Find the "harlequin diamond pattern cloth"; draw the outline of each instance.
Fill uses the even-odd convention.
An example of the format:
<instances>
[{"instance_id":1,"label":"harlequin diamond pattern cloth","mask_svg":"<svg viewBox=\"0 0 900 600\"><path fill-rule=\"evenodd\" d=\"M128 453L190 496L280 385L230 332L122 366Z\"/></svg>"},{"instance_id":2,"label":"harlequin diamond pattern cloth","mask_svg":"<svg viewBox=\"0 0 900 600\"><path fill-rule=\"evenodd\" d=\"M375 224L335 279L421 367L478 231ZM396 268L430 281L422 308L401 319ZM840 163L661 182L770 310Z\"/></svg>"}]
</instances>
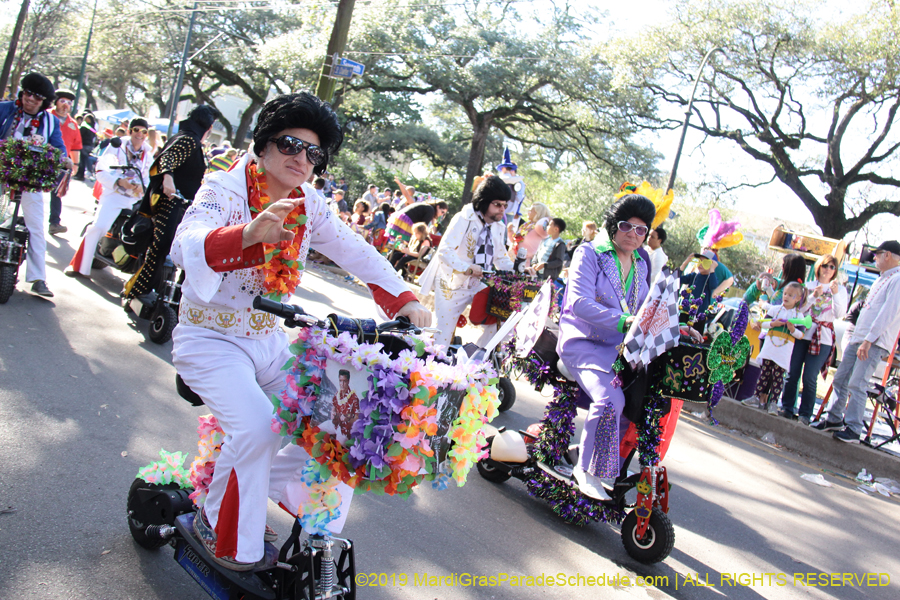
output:
<instances>
[{"instance_id":1,"label":"harlequin diamond pattern cloth","mask_svg":"<svg viewBox=\"0 0 900 600\"><path fill-rule=\"evenodd\" d=\"M673 272L664 267L655 280L647 297L625 338L624 357L634 369L641 365L646 367L655 359L669 349L678 345L679 333L677 294L680 280L678 271Z\"/></svg>"}]
</instances>

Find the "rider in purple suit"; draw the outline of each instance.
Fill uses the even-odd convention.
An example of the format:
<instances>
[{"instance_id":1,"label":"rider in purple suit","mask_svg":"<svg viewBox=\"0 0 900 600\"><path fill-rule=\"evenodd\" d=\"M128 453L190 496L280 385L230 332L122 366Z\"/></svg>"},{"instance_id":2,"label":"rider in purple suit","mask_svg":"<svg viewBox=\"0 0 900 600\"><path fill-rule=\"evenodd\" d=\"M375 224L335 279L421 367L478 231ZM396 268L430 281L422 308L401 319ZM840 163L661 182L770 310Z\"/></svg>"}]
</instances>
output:
<instances>
[{"instance_id":1,"label":"rider in purple suit","mask_svg":"<svg viewBox=\"0 0 900 600\"><path fill-rule=\"evenodd\" d=\"M581 437L579 463L573 471L582 493L601 500L609 499L600 479L615 478L620 467L619 441L629 422L622 415L625 399L621 388L612 384L615 374L612 367L619 354L618 349L632 320L649 292L647 256L639 251L646 238L656 213L655 204L643 196L632 194L623 197L610 207L605 217L605 228L609 236L609 241L581 244L573 255L560 321L560 331L557 349L563 363L581 387L591 397L591 404Z\"/></svg>"}]
</instances>

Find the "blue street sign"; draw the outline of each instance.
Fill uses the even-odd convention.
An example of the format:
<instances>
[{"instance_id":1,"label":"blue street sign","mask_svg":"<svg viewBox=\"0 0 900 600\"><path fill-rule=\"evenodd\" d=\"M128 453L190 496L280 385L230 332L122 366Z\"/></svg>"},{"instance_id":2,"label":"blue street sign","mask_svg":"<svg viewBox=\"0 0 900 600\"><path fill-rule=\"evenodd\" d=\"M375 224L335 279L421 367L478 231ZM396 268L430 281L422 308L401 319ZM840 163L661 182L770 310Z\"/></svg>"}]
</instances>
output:
<instances>
[{"instance_id":1,"label":"blue street sign","mask_svg":"<svg viewBox=\"0 0 900 600\"><path fill-rule=\"evenodd\" d=\"M360 76L364 74L365 65L351 60L346 58L341 58L340 64L344 66L349 66L353 68L353 73Z\"/></svg>"},{"instance_id":2,"label":"blue street sign","mask_svg":"<svg viewBox=\"0 0 900 600\"><path fill-rule=\"evenodd\" d=\"M354 74L353 67L349 66L341 65L333 65L331 71L331 76L338 78L351 78Z\"/></svg>"}]
</instances>

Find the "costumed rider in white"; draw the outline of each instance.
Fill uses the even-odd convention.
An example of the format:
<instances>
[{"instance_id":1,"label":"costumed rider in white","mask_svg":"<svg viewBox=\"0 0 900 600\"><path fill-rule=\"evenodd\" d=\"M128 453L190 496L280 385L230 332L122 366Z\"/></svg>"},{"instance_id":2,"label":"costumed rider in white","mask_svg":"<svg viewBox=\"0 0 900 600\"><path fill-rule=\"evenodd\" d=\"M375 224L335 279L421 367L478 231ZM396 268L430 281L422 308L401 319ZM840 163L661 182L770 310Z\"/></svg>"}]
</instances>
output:
<instances>
[{"instance_id":1,"label":"costumed rider in white","mask_svg":"<svg viewBox=\"0 0 900 600\"><path fill-rule=\"evenodd\" d=\"M474 192L471 204L466 206L454 216L441 240L437 254L420 277L421 294L435 293L435 312L440 333L435 335L435 341L445 346L450 344L459 317L477 294L487 288L480 280L484 270L513 270L513 264L507 255L505 246L506 228L502 221L511 197L511 190L499 177L491 175L484 178ZM496 324L485 326L477 344L483 347L496 331Z\"/></svg>"},{"instance_id":2,"label":"costumed rider in white","mask_svg":"<svg viewBox=\"0 0 900 600\"><path fill-rule=\"evenodd\" d=\"M61 167L71 168L72 163L68 155L61 135L59 119L47 110L52 104L55 94L55 87L44 75L34 72L22 78L21 89L16 100L0 102L0 139L12 138L26 140L38 146L48 144L60 150L63 156ZM45 261L46 244L44 228L44 191L22 191L21 198L21 213L29 233L27 253L26 282L32 282L32 292L43 297L53 297L53 293L47 288Z\"/></svg>"},{"instance_id":3,"label":"costumed rider in white","mask_svg":"<svg viewBox=\"0 0 900 600\"><path fill-rule=\"evenodd\" d=\"M111 142L99 159L96 166L96 179L102 186L103 190L98 200L98 206L93 222L86 230L77 251L65 274L71 277L83 276L90 277L95 248L100 240L109 230L122 210L130 209L141 200L145 188L149 183L149 171L154 159L152 147L146 142L149 133L148 123L145 119L138 117L130 122L129 137L120 138L116 147ZM129 170L113 169L114 165L135 167Z\"/></svg>"},{"instance_id":4,"label":"costumed rider in white","mask_svg":"<svg viewBox=\"0 0 900 600\"><path fill-rule=\"evenodd\" d=\"M521 214L521 209L525 199L525 183L522 177L517 175L517 165L511 161L510 153L508 147L504 151L503 161L496 167L499 173L499 177L510 187L512 196L507 206L506 213L506 219L507 225L512 224L517 230Z\"/></svg>"},{"instance_id":5,"label":"costumed rider in white","mask_svg":"<svg viewBox=\"0 0 900 600\"><path fill-rule=\"evenodd\" d=\"M235 570L251 570L264 556L264 539L272 541L275 533L265 524L268 498L296 514L300 469L310 457L294 443L279 451L282 437L271 429L273 413L270 395L280 396L287 384L282 367L291 357L288 337L271 314L252 309L252 301L257 294L289 302L311 249L323 254L367 284L377 304L389 317L406 316L417 326L429 326L432 315L420 305L384 257L340 221L308 184L313 173L321 175L344 138L332 107L309 93L277 96L263 106L254 130L252 151L230 170L213 173L198 192L177 231L171 257L186 272L178 324L173 333L173 363L186 384L204 400L226 434L203 509L194 519L195 532L218 563ZM341 515L328 525L333 532L340 532L353 491L341 483Z\"/></svg>"}]
</instances>

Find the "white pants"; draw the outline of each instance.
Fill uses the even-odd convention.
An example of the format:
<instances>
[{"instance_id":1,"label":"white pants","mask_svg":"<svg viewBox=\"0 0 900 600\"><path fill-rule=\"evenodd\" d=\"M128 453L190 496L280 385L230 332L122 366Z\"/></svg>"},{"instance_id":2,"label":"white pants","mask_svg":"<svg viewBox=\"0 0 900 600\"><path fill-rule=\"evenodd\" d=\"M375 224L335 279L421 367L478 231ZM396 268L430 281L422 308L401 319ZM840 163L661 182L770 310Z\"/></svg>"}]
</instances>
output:
<instances>
[{"instance_id":1,"label":"white pants","mask_svg":"<svg viewBox=\"0 0 900 600\"><path fill-rule=\"evenodd\" d=\"M279 396L286 386L285 372L280 369L292 356L288 349L288 336L282 331L266 338L251 339L228 336L200 327L179 324L173 334L173 363L186 384L202 398L226 433L205 504L206 514L217 535L217 556L232 556L239 562L255 562L263 557L267 504L267 497L295 514L302 499L299 473L310 456L297 445L290 444L279 451L283 438L272 430L273 406L270 400L271 395ZM327 527L334 533L339 533L345 521L354 490L341 483L337 488L342 497L341 516Z\"/></svg>"},{"instance_id":2,"label":"white pants","mask_svg":"<svg viewBox=\"0 0 900 600\"><path fill-rule=\"evenodd\" d=\"M118 216L122 209L117 203L111 202L104 203L101 199L93 223L87 228L81 242L81 261L77 271L86 276L90 276L92 264L97 245L102 237L106 235L112 225Z\"/></svg>"},{"instance_id":3,"label":"white pants","mask_svg":"<svg viewBox=\"0 0 900 600\"><path fill-rule=\"evenodd\" d=\"M434 334L435 343L445 346L450 345L459 317L470 304L477 293L486 288L485 284L478 282L470 288L463 288L451 291L440 290L440 279L435 282L434 301L437 326L441 333ZM483 331L476 344L482 348L497 331L497 324L482 326Z\"/></svg>"},{"instance_id":4,"label":"white pants","mask_svg":"<svg viewBox=\"0 0 900 600\"><path fill-rule=\"evenodd\" d=\"M29 232L29 238L27 252L26 282L31 282L39 280L46 280L45 256L46 252L46 246L44 212L44 193L40 191L30 192L26 191L21 194L21 212Z\"/></svg>"}]
</instances>

